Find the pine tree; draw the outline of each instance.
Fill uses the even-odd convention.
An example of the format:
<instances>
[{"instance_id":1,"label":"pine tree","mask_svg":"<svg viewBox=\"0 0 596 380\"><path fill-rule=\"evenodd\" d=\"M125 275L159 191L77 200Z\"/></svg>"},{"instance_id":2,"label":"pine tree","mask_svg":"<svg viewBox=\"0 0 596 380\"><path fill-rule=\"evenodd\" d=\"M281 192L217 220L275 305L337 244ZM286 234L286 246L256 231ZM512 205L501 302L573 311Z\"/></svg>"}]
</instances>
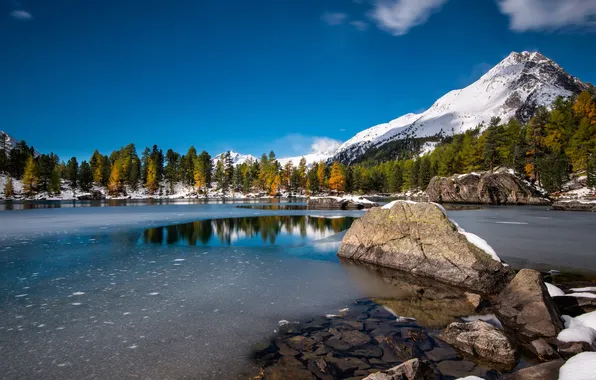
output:
<instances>
[{"instance_id":1,"label":"pine tree","mask_svg":"<svg viewBox=\"0 0 596 380\"><path fill-rule=\"evenodd\" d=\"M7 182L6 181L4 192L5 198L13 197L14 195L13 181L12 178L8 177Z\"/></svg>"},{"instance_id":2,"label":"pine tree","mask_svg":"<svg viewBox=\"0 0 596 380\"><path fill-rule=\"evenodd\" d=\"M227 191L227 184L225 172L225 169L223 161L221 159L217 161L217 162L215 170L215 180L217 184L217 188L220 190Z\"/></svg>"},{"instance_id":3,"label":"pine tree","mask_svg":"<svg viewBox=\"0 0 596 380\"><path fill-rule=\"evenodd\" d=\"M307 164L306 160L303 156L300 160L297 171L298 173L298 177L300 182L299 187L304 188L306 188L307 172Z\"/></svg>"},{"instance_id":4,"label":"pine tree","mask_svg":"<svg viewBox=\"0 0 596 380\"><path fill-rule=\"evenodd\" d=\"M281 185L281 177L278 173L273 179L271 184L270 186L269 195L273 196L277 196L279 192Z\"/></svg>"},{"instance_id":5,"label":"pine tree","mask_svg":"<svg viewBox=\"0 0 596 380\"><path fill-rule=\"evenodd\" d=\"M0 173L5 172L7 171L8 167L8 137L5 132L1 132L0 135Z\"/></svg>"},{"instance_id":6,"label":"pine tree","mask_svg":"<svg viewBox=\"0 0 596 380\"><path fill-rule=\"evenodd\" d=\"M85 161L83 161L80 166L78 175L79 179L79 184L80 188L84 191L90 191L93 183L93 174L90 165Z\"/></svg>"},{"instance_id":7,"label":"pine tree","mask_svg":"<svg viewBox=\"0 0 596 380\"><path fill-rule=\"evenodd\" d=\"M29 197L35 194L36 190L37 183L38 181L36 164L33 156L29 156L28 160L27 160L23 176L23 186L25 195Z\"/></svg>"},{"instance_id":8,"label":"pine tree","mask_svg":"<svg viewBox=\"0 0 596 380\"><path fill-rule=\"evenodd\" d=\"M345 178L340 165L339 162L335 161L332 166L329 181L329 188L333 191L339 192L343 192L345 187Z\"/></svg>"},{"instance_id":9,"label":"pine tree","mask_svg":"<svg viewBox=\"0 0 596 380\"><path fill-rule=\"evenodd\" d=\"M63 172L64 178L64 179L68 181L72 189L76 189L77 187L78 168L79 166L76 157L72 157L67 163L66 166L64 174Z\"/></svg>"},{"instance_id":10,"label":"pine tree","mask_svg":"<svg viewBox=\"0 0 596 380\"><path fill-rule=\"evenodd\" d=\"M587 119L591 125L596 124L596 104L592 98L591 94L587 91L583 91L578 97L573 105L573 109L574 113L578 119Z\"/></svg>"},{"instance_id":11,"label":"pine tree","mask_svg":"<svg viewBox=\"0 0 596 380\"><path fill-rule=\"evenodd\" d=\"M58 165L54 165L53 169L52 170L49 188L49 191L54 194L60 194L61 192L61 178L59 169Z\"/></svg>"}]
</instances>

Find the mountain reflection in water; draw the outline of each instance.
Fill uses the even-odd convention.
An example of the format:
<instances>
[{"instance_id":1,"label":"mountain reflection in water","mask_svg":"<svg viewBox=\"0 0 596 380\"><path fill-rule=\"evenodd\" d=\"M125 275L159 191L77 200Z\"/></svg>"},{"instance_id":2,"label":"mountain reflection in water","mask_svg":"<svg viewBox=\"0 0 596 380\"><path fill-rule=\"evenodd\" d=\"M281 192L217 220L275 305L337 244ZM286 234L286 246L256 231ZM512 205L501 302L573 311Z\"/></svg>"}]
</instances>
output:
<instances>
[{"instance_id":1,"label":"mountain reflection in water","mask_svg":"<svg viewBox=\"0 0 596 380\"><path fill-rule=\"evenodd\" d=\"M230 218L196 221L197 222L148 229L143 232L140 241L147 244L187 245L191 246L202 245L259 245L268 244L272 245L285 243L290 244L303 243L308 240L322 239L326 237L345 230L349 228L355 218L347 217L330 218L307 216L262 216L258 217Z\"/></svg>"}]
</instances>

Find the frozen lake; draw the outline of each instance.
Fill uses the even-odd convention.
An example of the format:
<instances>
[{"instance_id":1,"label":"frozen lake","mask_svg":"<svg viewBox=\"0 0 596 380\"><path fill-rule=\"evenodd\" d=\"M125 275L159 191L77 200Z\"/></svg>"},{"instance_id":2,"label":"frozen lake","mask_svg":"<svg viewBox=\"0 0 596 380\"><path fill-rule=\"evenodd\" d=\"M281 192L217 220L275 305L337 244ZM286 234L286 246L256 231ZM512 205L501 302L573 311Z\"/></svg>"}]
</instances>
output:
<instances>
[{"instance_id":1,"label":"frozen lake","mask_svg":"<svg viewBox=\"0 0 596 380\"><path fill-rule=\"evenodd\" d=\"M363 212L313 211L279 207L239 208L234 204L168 204L139 207L60 207L0 212L0 372L2 378L49 379L124 379L230 378L250 365L249 355L252 345L271 334L281 320L296 320L304 317L336 312L352 303L356 298L380 296L391 291L369 272L354 270L339 263L335 255L343 230ZM595 235L596 215L588 213L554 212L542 207L511 207L450 211L450 215L464 228L485 238L504 259L517 266L596 273Z\"/></svg>"}]
</instances>

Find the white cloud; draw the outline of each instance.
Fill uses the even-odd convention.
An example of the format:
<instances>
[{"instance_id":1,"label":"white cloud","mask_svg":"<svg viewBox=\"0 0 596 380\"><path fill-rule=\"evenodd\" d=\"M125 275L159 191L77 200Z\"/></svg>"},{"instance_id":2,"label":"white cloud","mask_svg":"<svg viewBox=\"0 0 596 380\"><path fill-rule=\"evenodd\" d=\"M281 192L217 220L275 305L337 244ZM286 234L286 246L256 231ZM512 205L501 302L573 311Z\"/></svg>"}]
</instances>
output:
<instances>
[{"instance_id":1,"label":"white cloud","mask_svg":"<svg viewBox=\"0 0 596 380\"><path fill-rule=\"evenodd\" d=\"M364 31L368 29L369 24L365 22L360 20L353 20L355 21L351 21L350 24L351 25L355 28L360 31Z\"/></svg>"},{"instance_id":2,"label":"white cloud","mask_svg":"<svg viewBox=\"0 0 596 380\"><path fill-rule=\"evenodd\" d=\"M596 0L496 0L501 12L510 17L510 29L515 31L542 30L556 30L568 27L592 27L596 26Z\"/></svg>"},{"instance_id":3,"label":"white cloud","mask_svg":"<svg viewBox=\"0 0 596 380\"><path fill-rule=\"evenodd\" d=\"M321 17L323 21L329 25L333 26L340 25L347 21L348 17L347 14L339 12L326 12Z\"/></svg>"},{"instance_id":4,"label":"white cloud","mask_svg":"<svg viewBox=\"0 0 596 380\"><path fill-rule=\"evenodd\" d=\"M404 35L413 27L425 23L434 11L439 10L441 6L445 4L448 0L376 0L374 7L371 13L372 18L380 29L385 30L396 36Z\"/></svg>"},{"instance_id":5,"label":"white cloud","mask_svg":"<svg viewBox=\"0 0 596 380\"><path fill-rule=\"evenodd\" d=\"M32 15L28 11L22 10L15 10L10 13L10 14L12 18L19 20L30 20L32 19Z\"/></svg>"},{"instance_id":6,"label":"white cloud","mask_svg":"<svg viewBox=\"0 0 596 380\"><path fill-rule=\"evenodd\" d=\"M325 137L313 137L313 142L311 146L311 153L322 153L330 151L335 150L341 145L340 141L331 138Z\"/></svg>"}]
</instances>

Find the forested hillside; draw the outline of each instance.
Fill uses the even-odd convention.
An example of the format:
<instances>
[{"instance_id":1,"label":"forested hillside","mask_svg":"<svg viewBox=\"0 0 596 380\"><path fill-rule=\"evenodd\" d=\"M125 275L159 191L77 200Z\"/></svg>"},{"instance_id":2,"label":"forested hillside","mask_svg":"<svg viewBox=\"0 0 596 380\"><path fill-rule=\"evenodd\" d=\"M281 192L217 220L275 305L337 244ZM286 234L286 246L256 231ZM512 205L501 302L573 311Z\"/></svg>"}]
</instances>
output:
<instances>
[{"instance_id":1,"label":"forested hillside","mask_svg":"<svg viewBox=\"0 0 596 380\"><path fill-rule=\"evenodd\" d=\"M74 157L64 162L54 154L40 154L23 141L9 146L9 138L3 132L0 136L0 171L8 177L4 187L4 196L9 197L15 194L12 178L21 181L24 196L33 196L39 193L57 195L66 187L84 192L99 188L112 196L123 196L142 187L150 195L172 195L176 187L183 186L190 195L205 195L215 190L223 194L231 192L277 194L283 192L297 194L315 194L328 191L356 193L399 193L404 191L425 189L432 177L492 169L498 166L509 167L537 182L550 192L559 191L572 173L587 172L589 187L596 184L596 102L592 93L584 91L578 96L567 99L557 98L550 109L541 106L527 124L522 124L514 118L506 122L494 117L487 126L483 125L459 135L443 138L433 151L423 156L414 154L421 146L421 142L406 141L395 146L395 152L383 151L358 164L346 166L337 162L318 162L309 167L303 158L296 167L290 161L283 166L278 162L273 151L257 160L249 160L235 166L228 151L214 161L206 150L199 153L192 145L184 155L169 149L164 153L156 144L151 148L145 148L139 157L134 144L130 144L105 156L96 150L87 161L79 162ZM400 159L385 161L389 156Z\"/></svg>"}]
</instances>

